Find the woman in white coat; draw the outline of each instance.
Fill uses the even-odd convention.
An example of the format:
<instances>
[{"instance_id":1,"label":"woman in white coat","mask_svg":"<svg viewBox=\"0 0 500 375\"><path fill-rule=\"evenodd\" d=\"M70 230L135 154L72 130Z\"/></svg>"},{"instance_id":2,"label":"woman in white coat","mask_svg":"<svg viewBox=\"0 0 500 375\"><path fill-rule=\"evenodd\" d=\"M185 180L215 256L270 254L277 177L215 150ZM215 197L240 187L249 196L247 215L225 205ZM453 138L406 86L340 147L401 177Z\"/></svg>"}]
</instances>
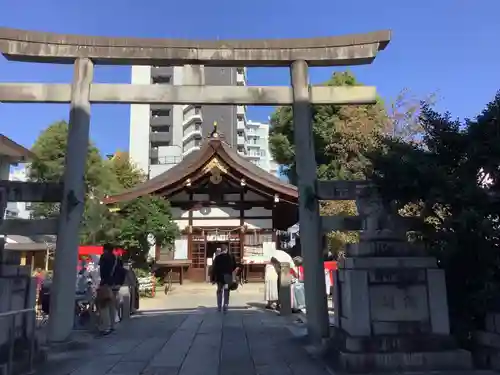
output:
<instances>
[{"instance_id":1,"label":"woman in white coat","mask_svg":"<svg viewBox=\"0 0 500 375\"><path fill-rule=\"evenodd\" d=\"M265 297L264 297L267 302L266 308L271 309L276 309L278 305L279 300L278 293L278 273L275 266L272 262L267 262L265 269Z\"/></svg>"}]
</instances>

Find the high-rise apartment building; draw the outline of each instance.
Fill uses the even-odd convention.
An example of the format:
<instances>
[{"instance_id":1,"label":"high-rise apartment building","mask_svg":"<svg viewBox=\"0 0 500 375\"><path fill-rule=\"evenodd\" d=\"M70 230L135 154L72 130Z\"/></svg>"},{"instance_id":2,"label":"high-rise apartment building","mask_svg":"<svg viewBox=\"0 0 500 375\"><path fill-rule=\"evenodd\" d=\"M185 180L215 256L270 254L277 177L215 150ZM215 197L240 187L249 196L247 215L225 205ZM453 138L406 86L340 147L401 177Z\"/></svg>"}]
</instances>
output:
<instances>
[{"instance_id":1,"label":"high-rise apartment building","mask_svg":"<svg viewBox=\"0 0 500 375\"><path fill-rule=\"evenodd\" d=\"M265 170L275 175L278 173L278 167L276 163L273 159L269 147L269 125L270 124L252 121L247 121L247 131L246 129L247 139L246 144L247 152L246 156L251 162Z\"/></svg>"},{"instance_id":2,"label":"high-rise apartment building","mask_svg":"<svg viewBox=\"0 0 500 375\"><path fill-rule=\"evenodd\" d=\"M31 213L26 202L8 202L6 208L5 214L6 218L14 218L29 219ZM23 164L18 164L18 165L10 167L9 176L9 181L14 181L27 182L27 166Z\"/></svg>"},{"instance_id":3,"label":"high-rise apartment building","mask_svg":"<svg viewBox=\"0 0 500 375\"><path fill-rule=\"evenodd\" d=\"M227 143L236 148L244 155L249 151L246 145L247 138L246 129L246 106L206 106L184 105L152 105L132 104L131 108L130 121L130 136L129 151L131 159L151 178L156 176L181 161L183 157L200 148L203 138L209 135L213 128L213 123L217 122L218 129L225 137ZM162 84L173 85L192 84L194 78L200 76L204 78L202 84L215 86L246 85L246 68L240 68L191 66L181 67L166 67L132 66L131 84Z\"/></svg>"}]
</instances>

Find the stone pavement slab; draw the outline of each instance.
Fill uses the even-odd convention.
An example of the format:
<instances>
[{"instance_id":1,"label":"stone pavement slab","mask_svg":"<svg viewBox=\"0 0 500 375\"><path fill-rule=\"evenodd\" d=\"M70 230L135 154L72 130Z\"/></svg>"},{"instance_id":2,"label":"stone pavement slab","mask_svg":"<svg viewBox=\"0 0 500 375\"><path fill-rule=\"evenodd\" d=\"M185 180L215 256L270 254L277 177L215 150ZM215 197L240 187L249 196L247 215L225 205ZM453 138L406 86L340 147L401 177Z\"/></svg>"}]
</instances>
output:
<instances>
[{"instance_id":1,"label":"stone pavement slab","mask_svg":"<svg viewBox=\"0 0 500 375\"><path fill-rule=\"evenodd\" d=\"M38 375L207 375L317 375L328 373L322 364L312 359L297 341L286 326L287 321L272 313L263 311L249 306L250 302L261 302L260 293L252 293L251 289L233 294L230 312L224 314L216 311L214 289L206 288L198 293L177 290L175 294L159 297L156 303L149 301L146 310L119 325L116 332L109 336L95 339L83 349L51 356L46 366L38 371Z\"/></svg>"}]
</instances>

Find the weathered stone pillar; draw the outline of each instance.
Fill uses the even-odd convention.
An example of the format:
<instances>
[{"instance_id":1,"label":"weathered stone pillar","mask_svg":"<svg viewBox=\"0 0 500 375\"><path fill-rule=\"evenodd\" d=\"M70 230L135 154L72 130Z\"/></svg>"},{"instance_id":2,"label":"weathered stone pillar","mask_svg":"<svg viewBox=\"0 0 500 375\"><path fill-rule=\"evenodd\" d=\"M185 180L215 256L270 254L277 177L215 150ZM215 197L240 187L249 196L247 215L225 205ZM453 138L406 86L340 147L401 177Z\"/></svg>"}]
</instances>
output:
<instances>
[{"instance_id":1,"label":"weathered stone pillar","mask_svg":"<svg viewBox=\"0 0 500 375\"><path fill-rule=\"evenodd\" d=\"M89 59L84 58L75 60L74 74L71 97L69 127L64 175L64 192L61 204L60 220L55 253L53 286L51 292L51 299L49 325L49 341L63 341L68 338L73 328L77 257L79 241L79 228L84 209L85 189L84 178L89 142L90 108L89 96L91 83L93 79L93 62Z\"/></svg>"},{"instance_id":2,"label":"weathered stone pillar","mask_svg":"<svg viewBox=\"0 0 500 375\"><path fill-rule=\"evenodd\" d=\"M293 114L296 169L298 178L297 182L299 194L299 212L300 234L304 264L304 277L308 334L313 343L320 343L321 339L328 336L329 325L321 237L321 224L319 212L319 205L316 193L316 164L313 140L312 119L308 75L308 67L306 61L294 61L291 67L291 80L293 92Z\"/></svg>"},{"instance_id":3,"label":"weathered stone pillar","mask_svg":"<svg viewBox=\"0 0 500 375\"><path fill-rule=\"evenodd\" d=\"M291 302L291 282L290 263L281 263L280 266L279 304L280 304L280 316L287 316L292 313Z\"/></svg>"}]
</instances>

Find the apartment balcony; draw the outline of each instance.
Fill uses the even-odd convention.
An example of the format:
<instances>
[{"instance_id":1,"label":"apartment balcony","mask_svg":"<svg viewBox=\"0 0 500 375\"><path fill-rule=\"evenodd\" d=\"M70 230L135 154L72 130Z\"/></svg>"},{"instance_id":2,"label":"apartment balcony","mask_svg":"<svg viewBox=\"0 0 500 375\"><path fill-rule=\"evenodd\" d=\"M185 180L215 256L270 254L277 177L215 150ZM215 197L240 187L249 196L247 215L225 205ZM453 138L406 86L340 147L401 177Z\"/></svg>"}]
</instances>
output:
<instances>
[{"instance_id":1,"label":"apartment balcony","mask_svg":"<svg viewBox=\"0 0 500 375\"><path fill-rule=\"evenodd\" d=\"M151 117L150 120L150 125L153 126L170 126L172 122L172 121L171 117L163 116L159 116L155 117Z\"/></svg>"},{"instance_id":2,"label":"apartment balcony","mask_svg":"<svg viewBox=\"0 0 500 375\"><path fill-rule=\"evenodd\" d=\"M154 84L172 84L173 80L172 78L173 74L173 67L163 67L159 66L161 67L151 67L151 74L152 80Z\"/></svg>"},{"instance_id":3,"label":"apartment balcony","mask_svg":"<svg viewBox=\"0 0 500 375\"><path fill-rule=\"evenodd\" d=\"M246 68L237 68L236 78L236 82L238 86L244 86L247 84L246 73Z\"/></svg>"},{"instance_id":4,"label":"apartment balcony","mask_svg":"<svg viewBox=\"0 0 500 375\"><path fill-rule=\"evenodd\" d=\"M248 150L247 154L245 156L249 159L260 159L261 157L260 152L255 152L251 150Z\"/></svg>"},{"instance_id":5,"label":"apartment balcony","mask_svg":"<svg viewBox=\"0 0 500 375\"><path fill-rule=\"evenodd\" d=\"M172 139L172 136L170 132L150 132L150 143L169 145Z\"/></svg>"},{"instance_id":6,"label":"apartment balcony","mask_svg":"<svg viewBox=\"0 0 500 375\"><path fill-rule=\"evenodd\" d=\"M182 155L184 157L188 155L193 152L200 150L201 147L199 146L195 146L191 147L185 150Z\"/></svg>"},{"instance_id":7,"label":"apartment balcony","mask_svg":"<svg viewBox=\"0 0 500 375\"><path fill-rule=\"evenodd\" d=\"M172 105L170 104L151 104L150 106L150 110L153 111L157 110L158 111L172 110Z\"/></svg>"},{"instance_id":8,"label":"apartment balcony","mask_svg":"<svg viewBox=\"0 0 500 375\"><path fill-rule=\"evenodd\" d=\"M201 125L196 125L198 126L191 127L186 129L184 133L183 140L183 142L185 142L190 139L193 138L197 138L201 139L202 137L202 129Z\"/></svg>"},{"instance_id":9,"label":"apartment balcony","mask_svg":"<svg viewBox=\"0 0 500 375\"><path fill-rule=\"evenodd\" d=\"M236 111L237 115L242 116L246 116L246 106L244 105L237 105L236 107Z\"/></svg>"},{"instance_id":10,"label":"apartment balcony","mask_svg":"<svg viewBox=\"0 0 500 375\"><path fill-rule=\"evenodd\" d=\"M238 118L237 123L237 130L247 131L246 122L243 120L239 120Z\"/></svg>"},{"instance_id":11,"label":"apartment balcony","mask_svg":"<svg viewBox=\"0 0 500 375\"><path fill-rule=\"evenodd\" d=\"M157 157L155 158L151 157L151 165L166 165L177 164L181 162L182 160L182 156L180 155L178 156L165 156Z\"/></svg>"},{"instance_id":12,"label":"apartment balcony","mask_svg":"<svg viewBox=\"0 0 500 375\"><path fill-rule=\"evenodd\" d=\"M202 112L200 108L192 107L195 108L189 111L185 111L184 114L183 126L187 126L192 123L196 122L201 123L203 122Z\"/></svg>"},{"instance_id":13,"label":"apartment balcony","mask_svg":"<svg viewBox=\"0 0 500 375\"><path fill-rule=\"evenodd\" d=\"M240 135L238 135L237 138L237 145L240 146L246 146L246 140L244 136Z\"/></svg>"},{"instance_id":14,"label":"apartment balcony","mask_svg":"<svg viewBox=\"0 0 500 375\"><path fill-rule=\"evenodd\" d=\"M151 126L151 132L154 133L169 133L171 128L170 125L159 125L157 126Z\"/></svg>"},{"instance_id":15,"label":"apartment balcony","mask_svg":"<svg viewBox=\"0 0 500 375\"><path fill-rule=\"evenodd\" d=\"M238 146L237 151L237 152L240 156L245 157L247 156L247 149L243 146Z\"/></svg>"}]
</instances>

